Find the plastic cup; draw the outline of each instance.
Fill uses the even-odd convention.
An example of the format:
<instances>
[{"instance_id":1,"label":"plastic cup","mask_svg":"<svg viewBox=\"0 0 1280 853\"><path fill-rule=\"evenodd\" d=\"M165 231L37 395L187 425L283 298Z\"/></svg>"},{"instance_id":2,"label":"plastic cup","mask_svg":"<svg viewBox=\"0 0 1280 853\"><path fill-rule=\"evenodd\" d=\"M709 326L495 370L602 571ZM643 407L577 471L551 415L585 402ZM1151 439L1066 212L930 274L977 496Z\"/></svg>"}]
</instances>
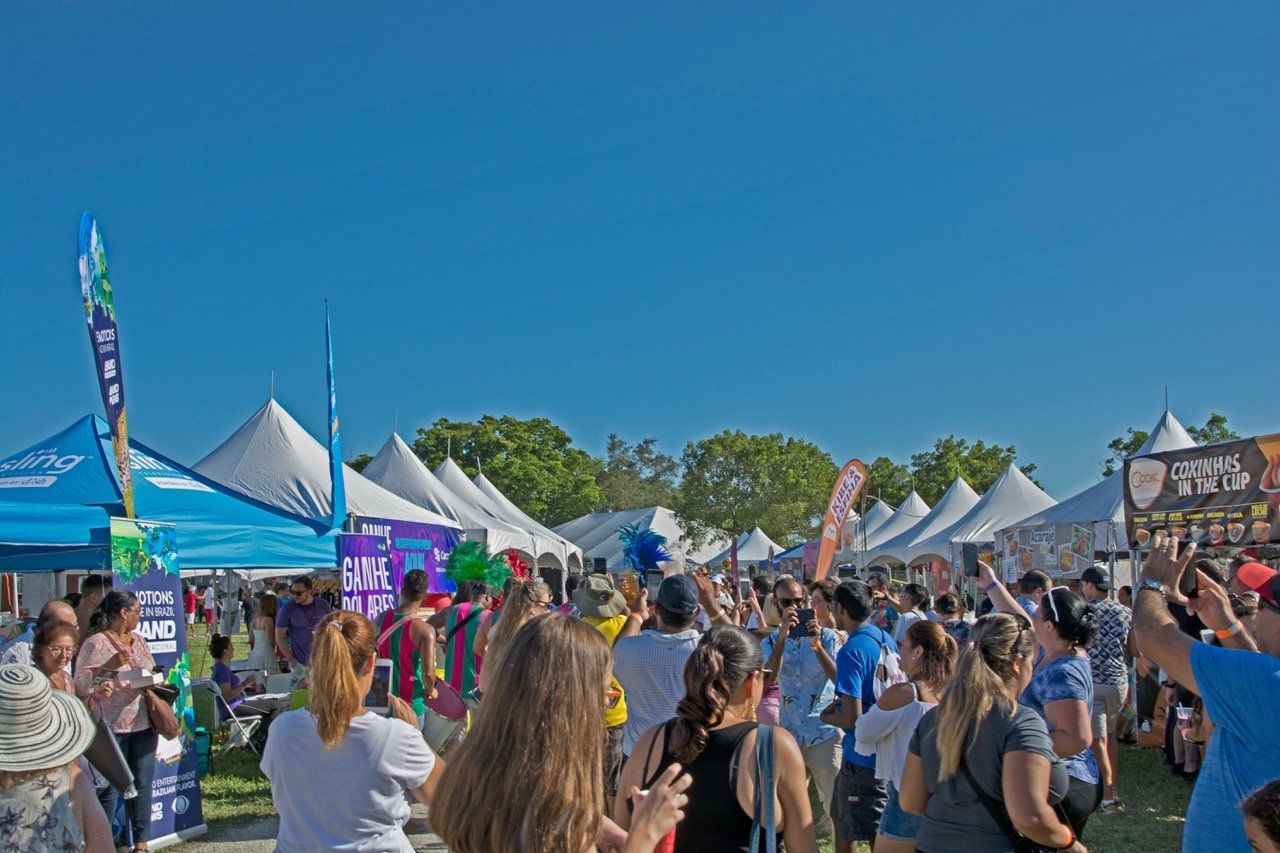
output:
<instances>
[{"instance_id":1,"label":"plastic cup","mask_svg":"<svg viewBox=\"0 0 1280 853\"><path fill-rule=\"evenodd\" d=\"M663 837L653 849L653 853L674 853L675 849L675 844L676 828L673 826ZM647 790L641 790L632 795L633 802L637 808L650 791Z\"/></svg>"}]
</instances>

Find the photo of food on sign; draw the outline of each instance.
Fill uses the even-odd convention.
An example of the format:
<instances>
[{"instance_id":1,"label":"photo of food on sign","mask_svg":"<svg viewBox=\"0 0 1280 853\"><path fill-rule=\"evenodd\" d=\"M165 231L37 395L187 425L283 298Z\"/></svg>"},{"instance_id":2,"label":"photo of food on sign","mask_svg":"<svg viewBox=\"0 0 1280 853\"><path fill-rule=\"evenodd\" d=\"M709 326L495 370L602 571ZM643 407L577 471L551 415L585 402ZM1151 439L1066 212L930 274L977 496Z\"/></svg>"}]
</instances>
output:
<instances>
[{"instance_id":1,"label":"photo of food on sign","mask_svg":"<svg viewBox=\"0 0 1280 853\"><path fill-rule=\"evenodd\" d=\"M1146 549L1154 532L1161 530L1204 547L1235 546L1258 546L1280 543L1280 433L1126 459L1124 471L1126 528L1128 541L1140 549Z\"/></svg>"},{"instance_id":2,"label":"photo of food on sign","mask_svg":"<svg viewBox=\"0 0 1280 853\"><path fill-rule=\"evenodd\" d=\"M1000 540L1004 557L1020 576L1033 569L1045 572L1054 578L1069 579L1078 577L1079 573L1093 564L1094 531L1092 527L1063 523L1006 530ZM1124 533L1117 531L1117 539Z\"/></svg>"}]
</instances>

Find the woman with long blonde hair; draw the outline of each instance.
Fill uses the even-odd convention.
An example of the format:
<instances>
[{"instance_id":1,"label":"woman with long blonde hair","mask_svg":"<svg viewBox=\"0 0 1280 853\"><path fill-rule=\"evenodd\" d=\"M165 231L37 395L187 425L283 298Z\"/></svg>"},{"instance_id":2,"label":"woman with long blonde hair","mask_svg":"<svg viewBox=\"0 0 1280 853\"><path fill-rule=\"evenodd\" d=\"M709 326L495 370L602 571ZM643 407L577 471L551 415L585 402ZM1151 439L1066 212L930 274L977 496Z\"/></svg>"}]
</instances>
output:
<instances>
[{"instance_id":1,"label":"woman with long blonde hair","mask_svg":"<svg viewBox=\"0 0 1280 853\"><path fill-rule=\"evenodd\" d=\"M508 647L486 665L487 689L472 731L452 753L432 806L431 825L454 853L550 852L585 853L603 843L637 853L649 853L682 816L688 777L679 778L680 768L675 766L652 786L632 821L632 830L624 842L604 816L603 779L604 709L610 700L610 650L601 633L580 620L557 613L526 621L511 638Z\"/></svg>"},{"instance_id":2,"label":"woman with long blonde hair","mask_svg":"<svg viewBox=\"0 0 1280 853\"><path fill-rule=\"evenodd\" d=\"M914 844L917 851L965 850L992 853L1011 851L1019 834L1041 845L1081 853L1085 850L1056 807L1068 789L1068 775L1057 757L1042 717L1017 703L1018 698L1032 677L1036 635L1026 616L998 613L980 618L959 657L954 677L936 708L924 714L912 738L903 772L899 803L906 812L925 816Z\"/></svg>"},{"instance_id":3,"label":"woman with long blonde hair","mask_svg":"<svg viewBox=\"0 0 1280 853\"><path fill-rule=\"evenodd\" d=\"M422 739L413 709L397 696L389 696L393 718L380 717L365 710L364 699L372 685L376 660L376 634L367 617L350 611L338 611L325 616L317 625L311 647L310 706L281 715L273 722L260 767L271 783L273 801L280 815L277 850L357 850L410 851L414 850L402 828L410 815L406 792L419 802L430 805L444 766Z\"/></svg>"},{"instance_id":4,"label":"woman with long blonde hair","mask_svg":"<svg viewBox=\"0 0 1280 853\"><path fill-rule=\"evenodd\" d=\"M492 624L487 636L487 644L481 653L485 660L478 679L482 691L487 689L486 670L496 663L503 650L522 626L531 619L547 615L552 601L549 586L539 579L513 578L505 595L504 602L496 623Z\"/></svg>"}]
</instances>

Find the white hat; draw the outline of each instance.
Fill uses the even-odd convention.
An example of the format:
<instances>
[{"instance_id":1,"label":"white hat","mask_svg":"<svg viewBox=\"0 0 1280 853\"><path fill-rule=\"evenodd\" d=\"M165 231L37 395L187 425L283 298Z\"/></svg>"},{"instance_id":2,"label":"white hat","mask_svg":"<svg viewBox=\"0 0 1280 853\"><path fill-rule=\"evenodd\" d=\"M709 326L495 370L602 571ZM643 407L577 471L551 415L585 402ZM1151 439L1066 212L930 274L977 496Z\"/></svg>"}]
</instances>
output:
<instances>
[{"instance_id":1,"label":"white hat","mask_svg":"<svg viewBox=\"0 0 1280 853\"><path fill-rule=\"evenodd\" d=\"M95 736L95 726L84 704L72 694L53 689L47 677L34 667L15 664L0 665L0 719L5 722L0 728L0 770L18 772L56 768L68 764L87 749Z\"/></svg>"}]
</instances>

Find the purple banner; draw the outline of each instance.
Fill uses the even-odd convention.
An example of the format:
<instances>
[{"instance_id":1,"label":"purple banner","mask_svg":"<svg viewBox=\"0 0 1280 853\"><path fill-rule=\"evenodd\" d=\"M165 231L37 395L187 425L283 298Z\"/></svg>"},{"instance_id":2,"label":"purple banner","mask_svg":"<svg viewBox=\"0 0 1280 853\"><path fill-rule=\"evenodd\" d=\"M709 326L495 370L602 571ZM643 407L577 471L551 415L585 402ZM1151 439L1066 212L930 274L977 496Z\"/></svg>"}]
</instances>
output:
<instances>
[{"instance_id":1,"label":"purple banner","mask_svg":"<svg viewBox=\"0 0 1280 853\"><path fill-rule=\"evenodd\" d=\"M92 213L86 212L82 215L79 234L79 268L83 303L102 397L111 435L118 476L126 517L135 517L132 477L128 449L124 391L113 290L109 280L104 245Z\"/></svg>"},{"instance_id":2,"label":"purple banner","mask_svg":"<svg viewBox=\"0 0 1280 853\"><path fill-rule=\"evenodd\" d=\"M384 537L389 547L394 587L398 592L405 573L418 568L427 572L430 592L455 592L457 587L443 575L443 568L453 547L461 540L457 531L434 524L357 516L352 516L355 533Z\"/></svg>"},{"instance_id":3,"label":"purple banner","mask_svg":"<svg viewBox=\"0 0 1280 853\"><path fill-rule=\"evenodd\" d=\"M394 578L387 540L383 535L337 534L338 563L341 579L341 609L358 612L372 620L383 612L396 606L399 582Z\"/></svg>"}]
</instances>

